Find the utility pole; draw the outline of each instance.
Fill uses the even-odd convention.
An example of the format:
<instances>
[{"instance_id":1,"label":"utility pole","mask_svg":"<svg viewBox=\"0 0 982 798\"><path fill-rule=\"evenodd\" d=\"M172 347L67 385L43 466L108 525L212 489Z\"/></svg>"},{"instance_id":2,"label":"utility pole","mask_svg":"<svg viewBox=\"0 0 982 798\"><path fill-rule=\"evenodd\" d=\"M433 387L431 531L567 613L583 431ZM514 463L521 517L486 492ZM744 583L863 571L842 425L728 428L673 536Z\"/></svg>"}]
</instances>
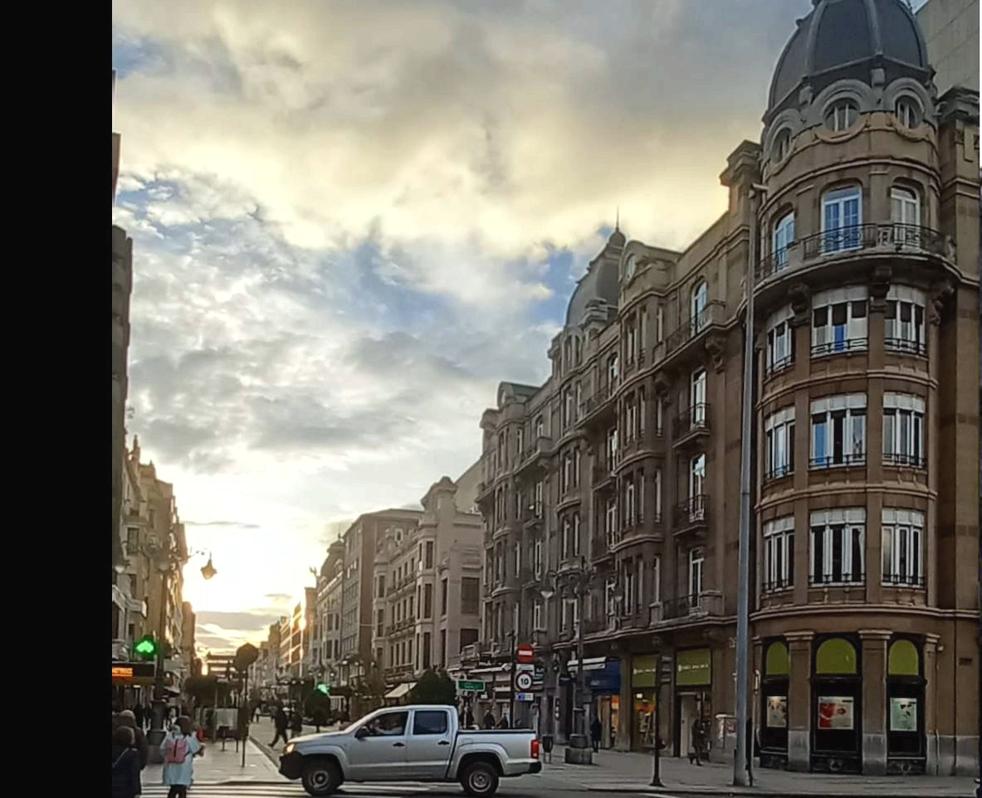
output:
<instances>
[{"instance_id":1,"label":"utility pole","mask_svg":"<svg viewBox=\"0 0 982 798\"><path fill-rule=\"evenodd\" d=\"M757 238L757 196L767 188L754 184L749 189L750 213L747 271L745 283L747 296L746 307L742 397L740 510L738 569L739 567L736 655L736 745L734 755L733 785L738 786L751 786L748 752L749 721L748 706L749 646L749 603L751 507L751 482L755 346L754 335L754 290Z\"/></svg>"},{"instance_id":2,"label":"utility pole","mask_svg":"<svg viewBox=\"0 0 982 798\"><path fill-rule=\"evenodd\" d=\"M661 697L660 693L662 660L662 652L660 648L656 652L656 667L654 681L654 690L655 704L653 716L654 731L653 736L653 772L650 786L657 787L662 787L663 785L660 779L660 755L659 746L660 712Z\"/></svg>"},{"instance_id":3,"label":"utility pole","mask_svg":"<svg viewBox=\"0 0 982 798\"><path fill-rule=\"evenodd\" d=\"M578 576L576 588L577 614L577 656L578 660L577 681L574 709L574 713L579 713L579 733L585 736L589 733L586 720L586 711L582 703L586 694L585 685L584 651L583 630L583 594L587 586L588 577L584 558L581 554L580 559L580 569Z\"/></svg>"}]
</instances>

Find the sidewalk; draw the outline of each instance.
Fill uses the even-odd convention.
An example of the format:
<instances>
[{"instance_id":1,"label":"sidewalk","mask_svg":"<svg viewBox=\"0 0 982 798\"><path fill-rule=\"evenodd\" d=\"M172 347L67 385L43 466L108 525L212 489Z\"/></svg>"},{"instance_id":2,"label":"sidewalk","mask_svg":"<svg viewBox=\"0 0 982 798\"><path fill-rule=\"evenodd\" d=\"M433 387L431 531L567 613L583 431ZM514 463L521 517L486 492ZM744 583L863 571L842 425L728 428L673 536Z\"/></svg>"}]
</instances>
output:
<instances>
[{"instance_id":1,"label":"sidewalk","mask_svg":"<svg viewBox=\"0 0 982 798\"><path fill-rule=\"evenodd\" d=\"M651 755L603 750L594 755L594 766L565 765L564 748L558 745L553 752L553 764L548 764L548 755L543 756L544 766L540 777L551 786L569 789L576 788L599 792L622 792L676 795L701 795L724 796L750 795L827 796L881 796L895 798L906 794L926 798L961 798L974 795L974 777L911 776L907 777L840 776L792 772L754 768L754 788L732 787L732 764L704 763L702 767L688 764L688 760L671 757L661 757L660 771L663 788L650 788L653 762Z\"/></svg>"},{"instance_id":2,"label":"sidewalk","mask_svg":"<svg viewBox=\"0 0 982 798\"><path fill-rule=\"evenodd\" d=\"M286 779L278 773L278 769L257 745L251 740L246 743L245 768L242 764L241 746L238 751L234 741L227 742L223 752L221 742L206 741L204 755L194 759L194 784L220 784L285 783ZM143 786L157 785L162 783L162 765L147 765L142 775Z\"/></svg>"}]
</instances>

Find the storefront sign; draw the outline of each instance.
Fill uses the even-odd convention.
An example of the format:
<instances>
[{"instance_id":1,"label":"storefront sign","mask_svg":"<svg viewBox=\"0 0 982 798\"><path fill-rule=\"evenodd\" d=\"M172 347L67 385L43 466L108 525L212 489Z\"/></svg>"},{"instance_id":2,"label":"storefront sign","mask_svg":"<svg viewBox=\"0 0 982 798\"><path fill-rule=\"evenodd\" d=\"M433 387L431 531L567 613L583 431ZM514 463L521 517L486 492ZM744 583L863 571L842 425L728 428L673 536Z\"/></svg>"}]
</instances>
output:
<instances>
[{"instance_id":1,"label":"storefront sign","mask_svg":"<svg viewBox=\"0 0 982 798\"><path fill-rule=\"evenodd\" d=\"M656 682L656 673L658 665L658 657L655 655L648 655L644 656L637 656L632 659L632 686L636 688L647 687L654 687Z\"/></svg>"},{"instance_id":2,"label":"storefront sign","mask_svg":"<svg viewBox=\"0 0 982 798\"><path fill-rule=\"evenodd\" d=\"M457 685L458 691L467 692L478 692L483 693L486 688L486 684L484 681L470 680L458 680Z\"/></svg>"},{"instance_id":3,"label":"storefront sign","mask_svg":"<svg viewBox=\"0 0 982 798\"><path fill-rule=\"evenodd\" d=\"M823 730L854 730L854 698L850 696L819 696L818 701L818 729Z\"/></svg>"},{"instance_id":4,"label":"storefront sign","mask_svg":"<svg viewBox=\"0 0 982 798\"><path fill-rule=\"evenodd\" d=\"M112 663L112 684L153 684L156 673L156 664L152 662L133 662L121 663Z\"/></svg>"},{"instance_id":5,"label":"storefront sign","mask_svg":"<svg viewBox=\"0 0 982 798\"><path fill-rule=\"evenodd\" d=\"M780 696L768 696L766 703L766 726L769 728L787 728L788 724L787 711L787 697L782 695Z\"/></svg>"},{"instance_id":6,"label":"storefront sign","mask_svg":"<svg viewBox=\"0 0 982 798\"><path fill-rule=\"evenodd\" d=\"M711 652L709 648L679 651L676 655L676 684L680 686L699 686L711 684Z\"/></svg>"},{"instance_id":7,"label":"storefront sign","mask_svg":"<svg viewBox=\"0 0 982 798\"><path fill-rule=\"evenodd\" d=\"M892 697L890 701L890 731L898 732L917 732L917 698Z\"/></svg>"}]
</instances>

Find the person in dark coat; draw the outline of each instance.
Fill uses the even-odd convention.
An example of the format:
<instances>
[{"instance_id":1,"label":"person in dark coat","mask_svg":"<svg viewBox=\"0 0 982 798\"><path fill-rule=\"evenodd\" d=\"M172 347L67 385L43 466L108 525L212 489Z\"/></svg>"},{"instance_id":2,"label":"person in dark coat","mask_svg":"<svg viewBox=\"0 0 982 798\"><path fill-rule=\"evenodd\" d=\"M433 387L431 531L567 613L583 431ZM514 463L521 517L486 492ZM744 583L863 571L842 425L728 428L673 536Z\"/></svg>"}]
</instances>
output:
<instances>
[{"instance_id":1,"label":"person in dark coat","mask_svg":"<svg viewBox=\"0 0 982 798\"><path fill-rule=\"evenodd\" d=\"M118 725L132 730L134 735L134 742L133 746L139 754L140 770L146 767L148 759L148 746L143 729L137 727L134 711L128 710L123 710L118 717Z\"/></svg>"},{"instance_id":2,"label":"person in dark coat","mask_svg":"<svg viewBox=\"0 0 982 798\"><path fill-rule=\"evenodd\" d=\"M274 725L276 732L274 739L270 745L271 748L276 746L277 742L282 738L284 743L288 742L288 718L282 706L278 705L274 714Z\"/></svg>"},{"instance_id":3,"label":"person in dark coat","mask_svg":"<svg viewBox=\"0 0 982 798\"><path fill-rule=\"evenodd\" d=\"M120 725L112 734L112 798L134 798L142 793L140 754L134 746L135 735L133 729L128 726Z\"/></svg>"},{"instance_id":4,"label":"person in dark coat","mask_svg":"<svg viewBox=\"0 0 982 798\"><path fill-rule=\"evenodd\" d=\"M590 728L591 741L594 752L598 752L601 739L602 727L599 718L595 717L591 723Z\"/></svg>"},{"instance_id":5,"label":"person in dark coat","mask_svg":"<svg viewBox=\"0 0 982 798\"><path fill-rule=\"evenodd\" d=\"M294 736L302 734L303 727L302 712L298 707L291 714L291 730Z\"/></svg>"},{"instance_id":6,"label":"person in dark coat","mask_svg":"<svg viewBox=\"0 0 982 798\"><path fill-rule=\"evenodd\" d=\"M490 709L485 713L482 723L484 729L489 730L495 728L495 720L493 715Z\"/></svg>"},{"instance_id":7,"label":"person in dark coat","mask_svg":"<svg viewBox=\"0 0 982 798\"><path fill-rule=\"evenodd\" d=\"M503 715L500 719L498 723L498 729L509 729L509 721L507 717Z\"/></svg>"},{"instance_id":8,"label":"person in dark coat","mask_svg":"<svg viewBox=\"0 0 982 798\"><path fill-rule=\"evenodd\" d=\"M141 704L137 704L134 709L135 720L137 728L144 729L144 720L143 707Z\"/></svg>"}]
</instances>

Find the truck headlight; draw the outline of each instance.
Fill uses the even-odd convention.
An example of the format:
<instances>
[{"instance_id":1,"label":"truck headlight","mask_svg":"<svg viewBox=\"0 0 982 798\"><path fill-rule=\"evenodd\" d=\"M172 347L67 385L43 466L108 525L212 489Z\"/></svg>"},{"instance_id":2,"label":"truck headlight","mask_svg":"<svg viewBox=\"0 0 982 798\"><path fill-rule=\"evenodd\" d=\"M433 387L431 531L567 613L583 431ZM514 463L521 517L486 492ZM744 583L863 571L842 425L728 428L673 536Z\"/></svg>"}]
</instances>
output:
<instances>
[{"instance_id":1,"label":"truck headlight","mask_svg":"<svg viewBox=\"0 0 982 798\"><path fill-rule=\"evenodd\" d=\"M294 751L295 747L295 743L288 743L284 749L284 755L289 755Z\"/></svg>"}]
</instances>

